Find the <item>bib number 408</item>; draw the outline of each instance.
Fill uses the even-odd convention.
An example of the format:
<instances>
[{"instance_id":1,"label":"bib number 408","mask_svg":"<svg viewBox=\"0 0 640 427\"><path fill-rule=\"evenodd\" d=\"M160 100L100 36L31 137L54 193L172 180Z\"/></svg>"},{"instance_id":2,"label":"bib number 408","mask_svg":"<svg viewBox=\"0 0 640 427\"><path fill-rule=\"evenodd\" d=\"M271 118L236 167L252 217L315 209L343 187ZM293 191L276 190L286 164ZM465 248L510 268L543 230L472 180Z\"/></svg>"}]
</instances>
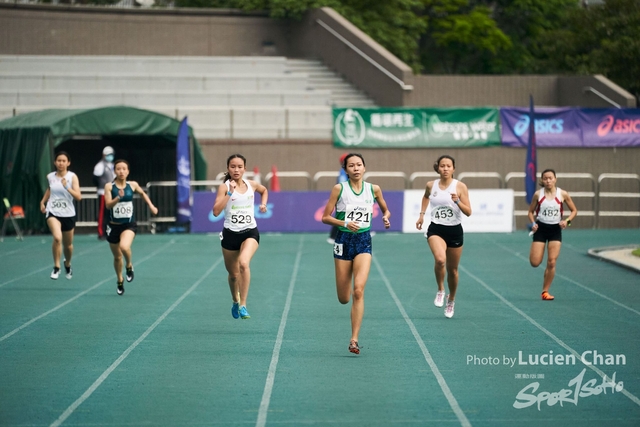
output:
<instances>
[{"instance_id":1,"label":"bib number 408","mask_svg":"<svg viewBox=\"0 0 640 427\"><path fill-rule=\"evenodd\" d=\"M122 206L116 206L114 209L114 213L119 216L122 217L129 217L132 215L133 211L133 206L129 205L124 205Z\"/></svg>"}]
</instances>

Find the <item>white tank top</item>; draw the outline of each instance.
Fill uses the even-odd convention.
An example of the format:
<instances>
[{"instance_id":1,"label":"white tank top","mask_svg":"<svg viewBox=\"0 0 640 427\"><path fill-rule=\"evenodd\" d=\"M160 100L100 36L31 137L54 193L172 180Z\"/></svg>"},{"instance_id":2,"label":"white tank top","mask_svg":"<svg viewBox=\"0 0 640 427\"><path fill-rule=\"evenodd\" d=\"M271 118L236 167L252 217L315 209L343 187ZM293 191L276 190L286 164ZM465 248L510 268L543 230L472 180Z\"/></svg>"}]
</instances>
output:
<instances>
[{"instance_id":1,"label":"white tank top","mask_svg":"<svg viewBox=\"0 0 640 427\"><path fill-rule=\"evenodd\" d=\"M67 188L63 187L62 182L62 177L57 177L56 172L52 172L47 175L50 191L50 196L47 202L46 209L46 213L59 217L72 217L76 215L76 213L73 201L73 196L69 193L67 189L72 187L73 178L75 174L68 170L64 177L66 180Z\"/></svg>"},{"instance_id":2,"label":"white tank top","mask_svg":"<svg viewBox=\"0 0 640 427\"><path fill-rule=\"evenodd\" d=\"M373 217L373 205L375 201L375 196L372 184L362 181L362 189L360 193L356 194L351 187L350 181L340 182L342 188L336 206L336 218L340 220L345 220L358 222L360 227L358 233L364 232L370 230ZM339 229L346 232L353 232L341 225Z\"/></svg>"},{"instance_id":3,"label":"white tank top","mask_svg":"<svg viewBox=\"0 0 640 427\"><path fill-rule=\"evenodd\" d=\"M430 202L429 203L431 210L431 222L436 224L452 226L461 224L461 212L459 207L455 204L451 198L451 194L457 192L457 186L458 180L454 179L448 187L444 190L440 189L440 179L436 179L433 184L429 198Z\"/></svg>"},{"instance_id":4,"label":"white tank top","mask_svg":"<svg viewBox=\"0 0 640 427\"><path fill-rule=\"evenodd\" d=\"M254 205L254 191L249 182L243 179L247 187L247 191L242 194L236 191L231 195L225 207L225 214L224 227L232 231L238 232L250 229L256 228L257 226L254 215L255 210ZM229 189L230 188L228 179L225 183Z\"/></svg>"},{"instance_id":5,"label":"white tank top","mask_svg":"<svg viewBox=\"0 0 640 427\"><path fill-rule=\"evenodd\" d=\"M559 224L563 216L563 203L561 191L560 187L556 187L556 193L555 198L546 198L544 189L541 189L538 199L538 205L536 211L537 220L543 223L552 225Z\"/></svg>"}]
</instances>

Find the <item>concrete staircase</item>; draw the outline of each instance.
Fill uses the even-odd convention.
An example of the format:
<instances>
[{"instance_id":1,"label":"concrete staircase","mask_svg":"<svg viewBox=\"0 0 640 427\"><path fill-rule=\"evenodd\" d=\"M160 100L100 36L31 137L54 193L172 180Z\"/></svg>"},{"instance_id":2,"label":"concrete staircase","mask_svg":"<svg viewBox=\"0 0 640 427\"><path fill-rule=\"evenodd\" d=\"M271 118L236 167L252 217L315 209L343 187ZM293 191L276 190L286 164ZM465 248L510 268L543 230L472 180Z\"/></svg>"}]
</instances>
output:
<instances>
[{"instance_id":1,"label":"concrete staircase","mask_svg":"<svg viewBox=\"0 0 640 427\"><path fill-rule=\"evenodd\" d=\"M331 90L331 102L334 107L368 107L375 106L374 101L363 92L347 81L337 73L333 71L320 60L286 58L286 71L293 73L304 73L308 75L309 88L320 90Z\"/></svg>"}]
</instances>

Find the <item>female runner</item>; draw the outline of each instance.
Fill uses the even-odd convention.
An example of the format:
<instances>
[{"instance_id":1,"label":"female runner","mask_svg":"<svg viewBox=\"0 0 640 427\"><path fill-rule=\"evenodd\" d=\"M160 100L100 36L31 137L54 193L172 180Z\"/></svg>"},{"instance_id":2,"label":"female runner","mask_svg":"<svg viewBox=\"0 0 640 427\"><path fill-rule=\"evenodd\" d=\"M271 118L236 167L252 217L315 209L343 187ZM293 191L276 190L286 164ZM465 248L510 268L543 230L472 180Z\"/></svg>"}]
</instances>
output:
<instances>
[{"instance_id":1,"label":"female runner","mask_svg":"<svg viewBox=\"0 0 640 427\"><path fill-rule=\"evenodd\" d=\"M260 240L260 236L254 214L255 192L261 195L260 212L265 213L267 210L268 192L265 186L255 181L243 179L246 168L246 158L239 154L233 154L227 160L227 171L224 178L224 183L219 186L212 213L217 216L224 211L225 215L223 230L220 235L223 256L228 276L228 282L233 301L231 312L233 318L250 319L246 306L251 277L250 266L251 260L258 248Z\"/></svg>"},{"instance_id":2,"label":"female runner","mask_svg":"<svg viewBox=\"0 0 640 427\"><path fill-rule=\"evenodd\" d=\"M73 274L71 263L73 252L73 242L76 217L75 207L73 201L80 201L82 197L78 178L76 174L67 169L71 164L69 154L61 151L56 154L54 162L57 171L47 174L49 185L40 203L40 211L46 214L46 221L53 237L52 249L54 265L50 278L54 280L58 280L60 269L60 262L61 254L64 253L64 264L67 279L71 279Z\"/></svg>"},{"instance_id":3,"label":"female runner","mask_svg":"<svg viewBox=\"0 0 640 427\"><path fill-rule=\"evenodd\" d=\"M547 262L544 274L541 298L546 301L555 300L548 292L555 275L556 263L560 252L562 241L562 230L571 225L571 221L577 216L577 209L568 192L556 186L556 172L550 168L542 171L540 184L543 188L534 193L529 209L528 215L533 235L533 240L530 250L530 263L533 267L537 267L542 263L546 243L547 251ZM567 218L563 219L563 207L565 203L571 212Z\"/></svg>"},{"instance_id":4,"label":"female runner","mask_svg":"<svg viewBox=\"0 0 640 427\"><path fill-rule=\"evenodd\" d=\"M348 177L347 181L336 184L333 188L323 213L322 222L339 228L334 243L334 258L337 294L340 303L347 304L354 295L351 310L351 326L352 332L348 350L353 353L360 354L360 348L358 339L364 313L364 292L372 260L372 245L370 232L374 210L373 206L376 201L382 212L382 220L386 229L390 227L389 218L391 214L384 199L380 187L364 181L365 162L361 154L351 153L344 157L342 166ZM336 216L331 216L335 208Z\"/></svg>"},{"instance_id":5,"label":"female runner","mask_svg":"<svg viewBox=\"0 0 640 427\"><path fill-rule=\"evenodd\" d=\"M455 160L450 155L442 155L434 164L434 170L440 175L439 179L427 182L425 193L422 199L421 210L415 226L421 231L427 207L431 206L431 221L426 236L435 261L434 271L438 290L434 302L435 307L442 307L445 303L445 296L444 281L446 272L449 291L444 312L445 317L452 318L454 314L455 297L458 285L458 266L462 255L464 235L461 223L462 215L470 216L472 211L469 199L467 185L453 178L455 167Z\"/></svg>"},{"instance_id":6,"label":"female runner","mask_svg":"<svg viewBox=\"0 0 640 427\"><path fill-rule=\"evenodd\" d=\"M125 160L115 160L114 165L114 172L116 177L113 182L105 184L105 206L109 211L109 221L106 232L111 251L114 258L114 268L117 275L117 295L124 295L124 281L122 273L123 267L123 256L126 262L126 281L131 282L134 278L134 272L132 262L132 252L131 248L137 229L137 224L135 220L133 198L135 193L139 194L149 207L152 214L156 215L159 211L136 181L126 181L129 174L129 163Z\"/></svg>"}]
</instances>

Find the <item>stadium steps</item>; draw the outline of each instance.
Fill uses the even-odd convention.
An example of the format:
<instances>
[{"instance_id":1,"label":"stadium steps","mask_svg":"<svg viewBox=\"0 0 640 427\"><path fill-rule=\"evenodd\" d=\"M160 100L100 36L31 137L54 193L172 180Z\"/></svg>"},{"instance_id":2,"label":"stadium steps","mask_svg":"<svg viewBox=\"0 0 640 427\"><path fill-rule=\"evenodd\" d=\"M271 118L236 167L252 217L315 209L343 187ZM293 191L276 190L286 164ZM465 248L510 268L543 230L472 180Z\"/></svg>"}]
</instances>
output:
<instances>
[{"instance_id":1,"label":"stadium steps","mask_svg":"<svg viewBox=\"0 0 640 427\"><path fill-rule=\"evenodd\" d=\"M286 68L288 72L295 73L302 73L308 75L308 84L310 89L323 90L327 90L331 91L331 102L334 107L366 107L375 106L375 102L363 92L347 81L337 73L332 70L319 60L286 58Z\"/></svg>"}]
</instances>

